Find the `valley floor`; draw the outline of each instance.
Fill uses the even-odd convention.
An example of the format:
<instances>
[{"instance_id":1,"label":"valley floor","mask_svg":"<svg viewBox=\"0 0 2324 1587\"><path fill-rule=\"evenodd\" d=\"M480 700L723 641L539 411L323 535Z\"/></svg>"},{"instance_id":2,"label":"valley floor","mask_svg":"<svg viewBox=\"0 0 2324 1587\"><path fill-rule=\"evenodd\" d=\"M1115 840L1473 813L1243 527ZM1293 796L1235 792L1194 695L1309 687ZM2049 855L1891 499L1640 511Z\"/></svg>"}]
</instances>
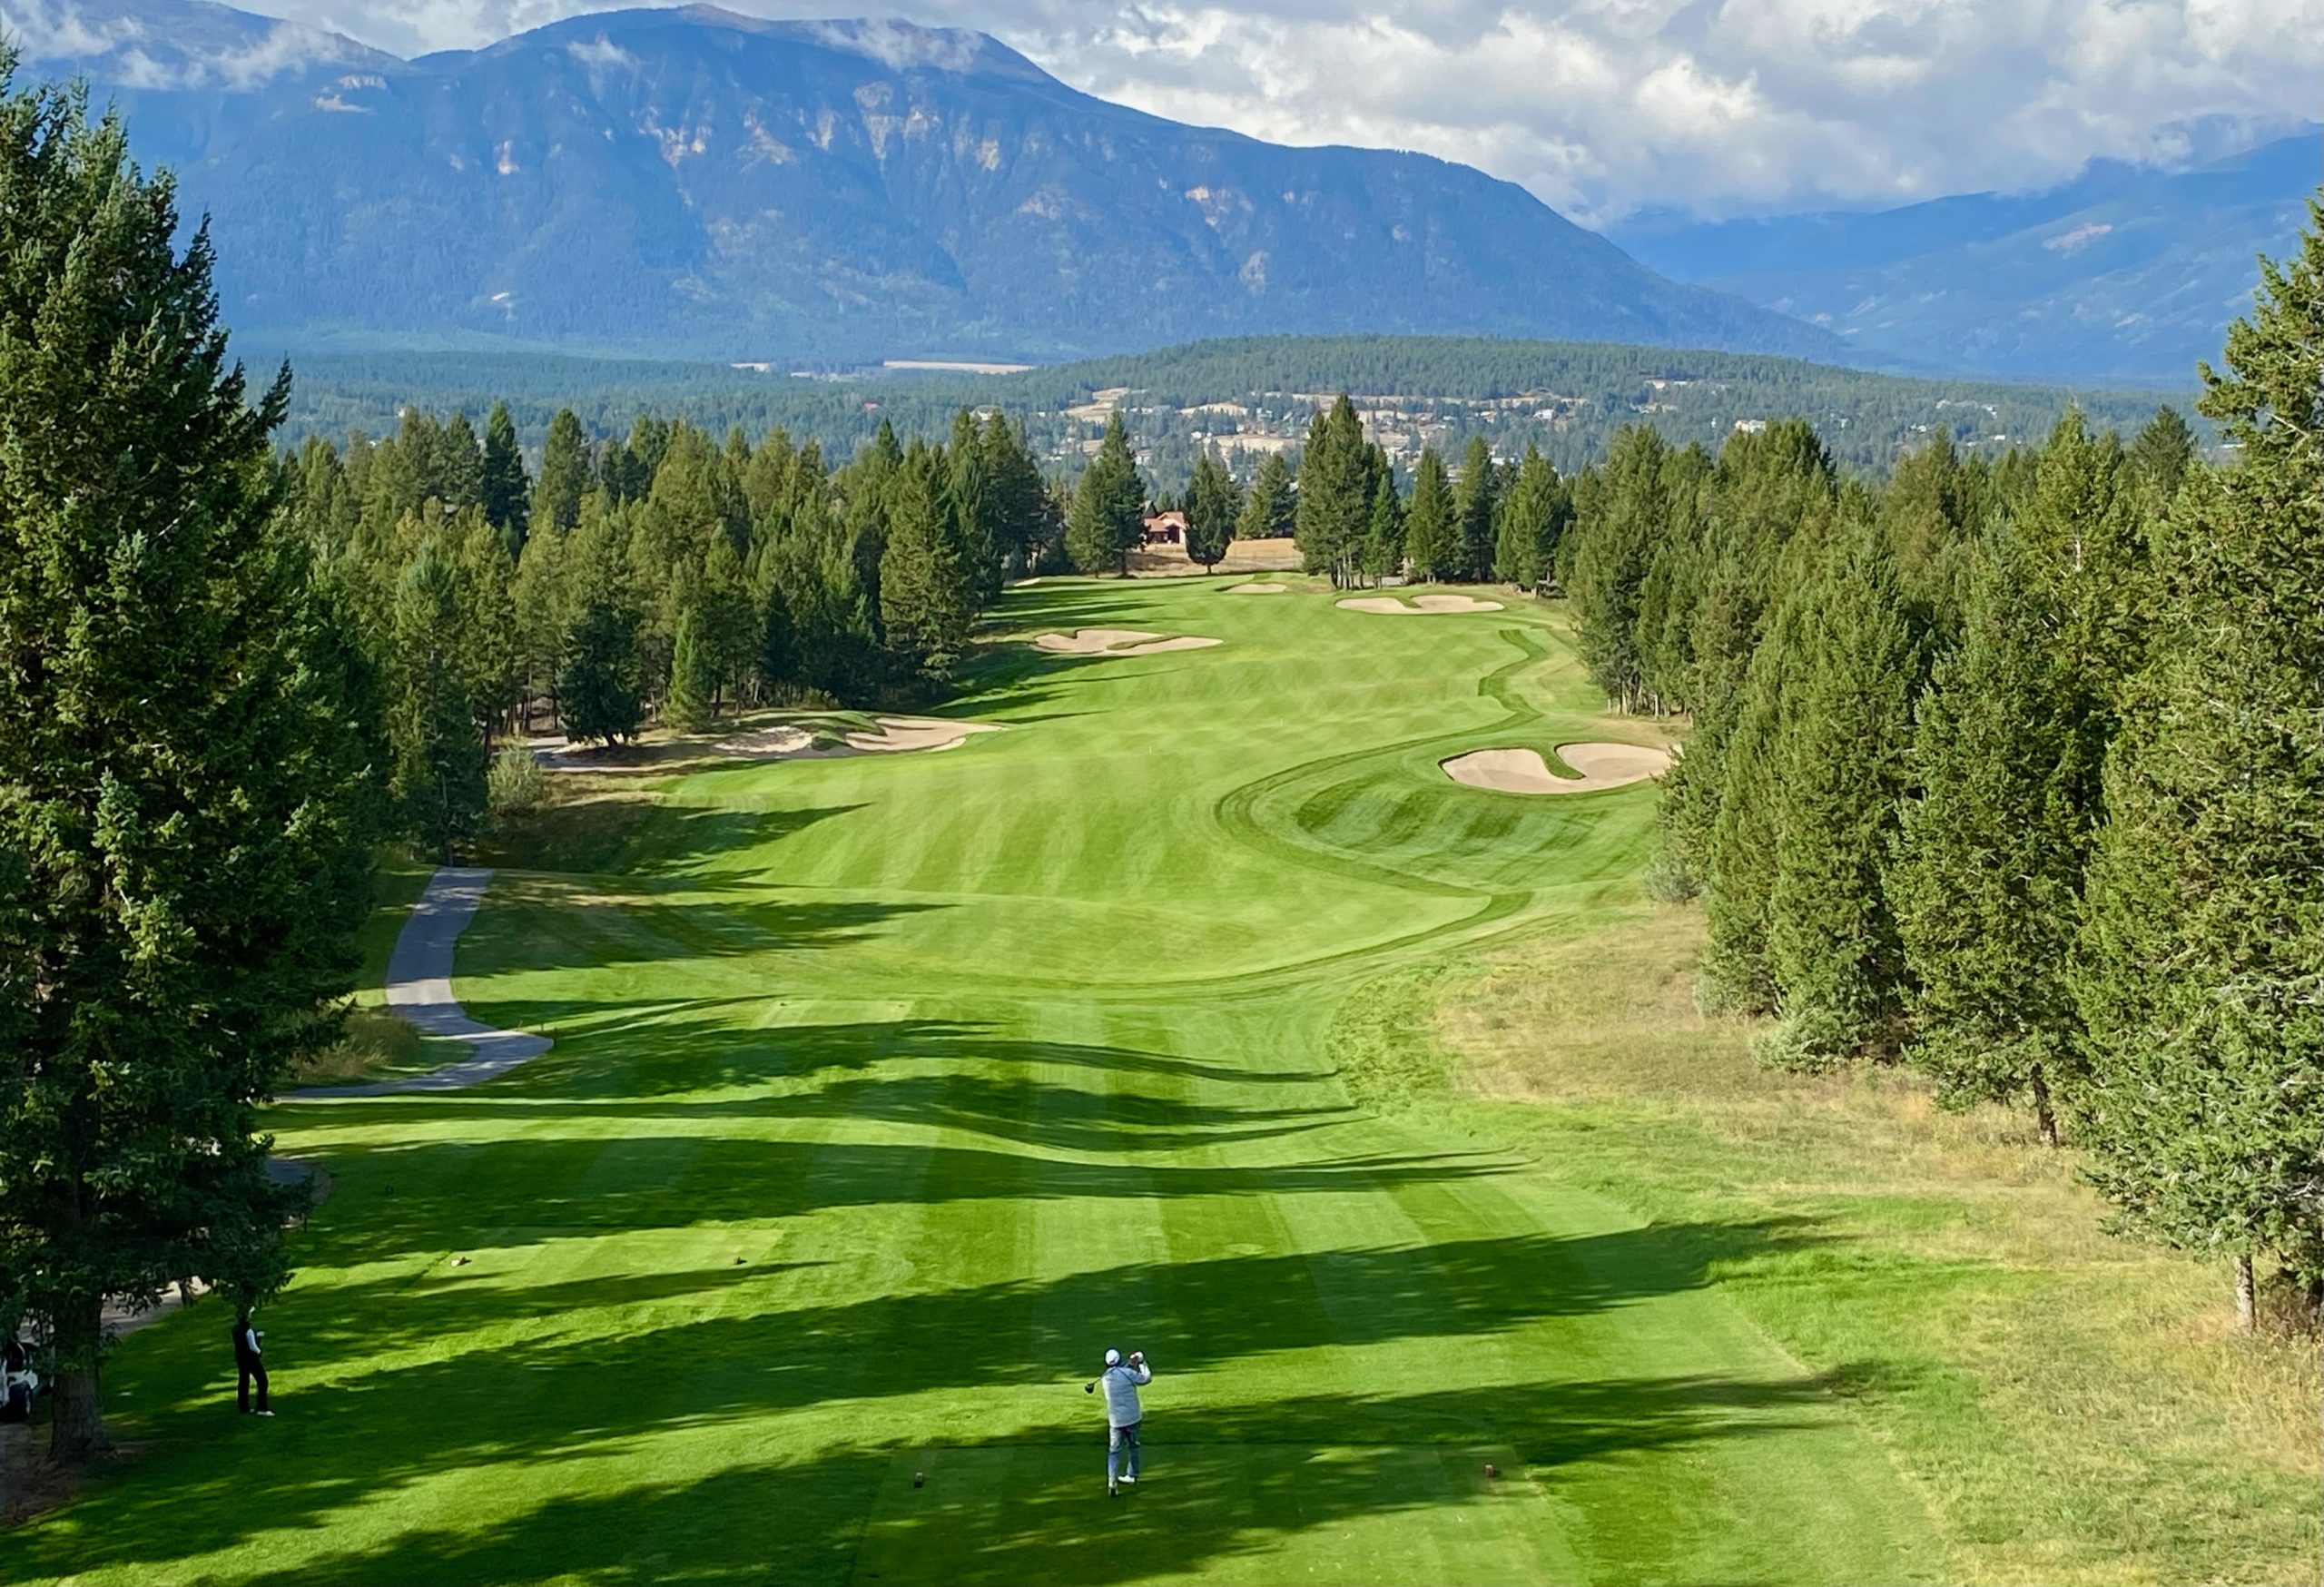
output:
<instances>
[{"instance_id":1,"label":"valley floor","mask_svg":"<svg viewBox=\"0 0 2324 1587\"><path fill-rule=\"evenodd\" d=\"M296 1282L263 1316L281 1415L237 1419L215 1311L200 1306L124 1343L106 1385L131 1459L70 1505L0 1539L0 1578L95 1582L743 1582L2291 1581L2311 1577L2317 1543L2313 1364L2294 1351L2224 1338L2210 1272L2096 1234L2097 1206L1996 1117L1937 1118L1901 1082L1775 1080L1686 997L1695 917L1642 902L1651 788L1529 796L1457 786L1438 762L1471 750L1657 737L1600 712L1552 606L1397 618L1338 608L1324 591L1226 598L1227 580L1047 581L1009 597L1006 632L1117 627L1223 643L1136 656L998 652L960 713L1001 728L940 753L738 764L625 779L516 837L460 949L455 991L478 1020L552 1037L549 1052L475 1091L287 1101L272 1118L281 1150L327 1164L336 1190L295 1240ZM1098 1403L1081 1392L1109 1345L1149 1354L1146 1484L1109 1502Z\"/></svg>"}]
</instances>

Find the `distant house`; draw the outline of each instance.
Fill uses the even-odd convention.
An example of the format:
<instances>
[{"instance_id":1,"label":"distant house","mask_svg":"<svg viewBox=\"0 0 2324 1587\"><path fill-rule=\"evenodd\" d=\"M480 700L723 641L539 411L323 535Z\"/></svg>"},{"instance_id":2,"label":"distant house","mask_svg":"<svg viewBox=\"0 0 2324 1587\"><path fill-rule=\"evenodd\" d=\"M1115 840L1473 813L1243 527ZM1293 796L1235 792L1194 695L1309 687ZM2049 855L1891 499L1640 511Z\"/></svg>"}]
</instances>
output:
<instances>
[{"instance_id":1,"label":"distant house","mask_svg":"<svg viewBox=\"0 0 2324 1587\"><path fill-rule=\"evenodd\" d=\"M1144 544L1150 544L1183 545L1187 527L1187 519L1184 511L1173 509L1147 516L1144 519Z\"/></svg>"}]
</instances>

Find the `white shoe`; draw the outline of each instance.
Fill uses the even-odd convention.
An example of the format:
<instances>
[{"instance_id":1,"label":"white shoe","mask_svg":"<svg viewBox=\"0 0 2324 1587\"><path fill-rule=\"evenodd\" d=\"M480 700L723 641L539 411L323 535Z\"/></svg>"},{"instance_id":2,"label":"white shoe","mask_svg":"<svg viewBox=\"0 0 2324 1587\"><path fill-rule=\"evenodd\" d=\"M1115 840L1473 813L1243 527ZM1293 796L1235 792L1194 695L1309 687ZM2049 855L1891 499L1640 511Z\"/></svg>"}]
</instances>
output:
<instances>
[{"instance_id":1,"label":"white shoe","mask_svg":"<svg viewBox=\"0 0 2324 1587\"><path fill-rule=\"evenodd\" d=\"M1121 1484L1133 1486L1138 1480L1135 1474L1126 1474L1120 1478Z\"/></svg>"},{"instance_id":2,"label":"white shoe","mask_svg":"<svg viewBox=\"0 0 2324 1587\"><path fill-rule=\"evenodd\" d=\"M271 1418L276 1414L270 1410L262 1410L255 1413L256 1415Z\"/></svg>"}]
</instances>

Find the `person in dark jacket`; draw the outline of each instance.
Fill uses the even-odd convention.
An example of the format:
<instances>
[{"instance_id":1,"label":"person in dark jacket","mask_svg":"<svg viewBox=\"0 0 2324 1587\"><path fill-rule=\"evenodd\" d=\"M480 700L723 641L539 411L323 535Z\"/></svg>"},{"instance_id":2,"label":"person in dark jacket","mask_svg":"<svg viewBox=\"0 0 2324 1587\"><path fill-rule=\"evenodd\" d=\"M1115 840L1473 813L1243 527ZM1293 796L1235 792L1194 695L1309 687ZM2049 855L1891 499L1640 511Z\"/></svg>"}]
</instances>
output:
<instances>
[{"instance_id":1,"label":"person in dark jacket","mask_svg":"<svg viewBox=\"0 0 2324 1587\"><path fill-rule=\"evenodd\" d=\"M240 1312L231 1333L238 1374L238 1409L246 1414L253 1411L251 1389L255 1383L255 1414L271 1417L267 1372L261 1357L261 1333L253 1326L248 1309Z\"/></svg>"}]
</instances>

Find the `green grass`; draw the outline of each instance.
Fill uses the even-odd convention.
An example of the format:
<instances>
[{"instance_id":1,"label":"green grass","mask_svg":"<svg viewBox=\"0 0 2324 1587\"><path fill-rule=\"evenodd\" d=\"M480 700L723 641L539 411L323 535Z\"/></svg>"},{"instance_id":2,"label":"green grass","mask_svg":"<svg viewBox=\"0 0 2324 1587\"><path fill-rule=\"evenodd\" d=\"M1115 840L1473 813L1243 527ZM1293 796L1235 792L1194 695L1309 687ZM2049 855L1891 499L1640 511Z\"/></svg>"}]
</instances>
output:
<instances>
[{"instance_id":1,"label":"green grass","mask_svg":"<svg viewBox=\"0 0 2324 1587\"><path fill-rule=\"evenodd\" d=\"M138 1334L106 1379L133 1461L38 1523L0 1539L0 1580L188 1583L1773 1581L2025 1579L2101 1552L1985 1343L1934 1339L1921 1314L1950 1296L2040 1296L2048 1274L1872 1173L1830 1139L1728 1138L1702 1083L1728 1036L1665 1017L1664 989L1579 1048L1543 1023L1538 991L1638 958L1650 790L1525 800L1456 787L1434 763L1467 748L1643 734L1600 714L1551 607L1421 619L1344 613L1320 594L1225 598L1226 581L1049 582L1009 598L1004 631L1105 626L1221 636L1220 648L1100 660L996 651L962 710L1006 727L941 754L763 764L606 782L519 834L462 950L457 990L479 1019L552 1033L550 1053L469 1094L283 1105L271 1118L285 1149L327 1161L338 1188L295 1239L298 1280L264 1315L282 1415L238 1421L210 1307ZM2122 1578L2264 1577L2301 1542L2276 1475L2205 1471L2221 1443L2173 1399L2087 1431L2092 1447L2153 1451ZM1108 1344L1149 1351L1148 1484L1109 1503L1089 1375ZM2190 1564L2239 1492L2282 1549ZM2194 1382L2174 1356L2131 1377Z\"/></svg>"},{"instance_id":2,"label":"green grass","mask_svg":"<svg viewBox=\"0 0 2324 1587\"><path fill-rule=\"evenodd\" d=\"M427 1071L468 1056L461 1044L422 1037L415 1028L388 1011L382 989L389 955L405 919L422 893L432 868L391 847L381 848L373 877L375 909L359 933L360 981L340 1040L300 1068L290 1082L294 1086L344 1084Z\"/></svg>"}]
</instances>

